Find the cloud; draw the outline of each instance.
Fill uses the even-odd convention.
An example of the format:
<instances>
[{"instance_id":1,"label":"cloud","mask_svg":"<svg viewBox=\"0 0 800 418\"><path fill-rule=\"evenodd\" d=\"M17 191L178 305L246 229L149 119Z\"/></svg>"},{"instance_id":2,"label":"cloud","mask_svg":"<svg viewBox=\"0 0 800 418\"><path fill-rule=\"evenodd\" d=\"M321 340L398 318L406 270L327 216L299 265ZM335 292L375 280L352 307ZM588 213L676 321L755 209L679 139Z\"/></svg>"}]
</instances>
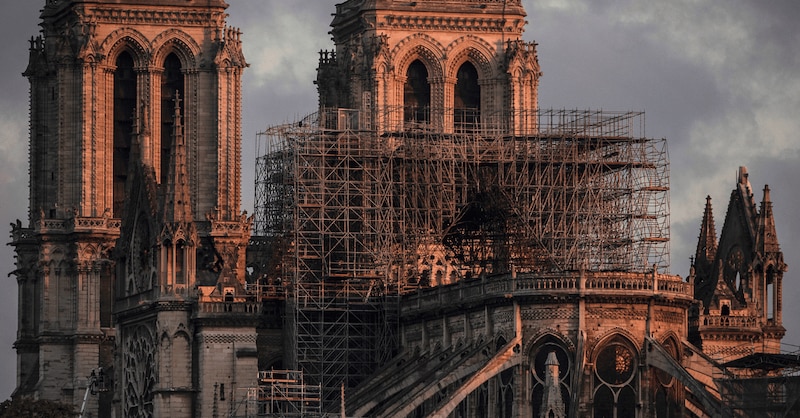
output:
<instances>
[{"instance_id":1,"label":"cloud","mask_svg":"<svg viewBox=\"0 0 800 418\"><path fill-rule=\"evenodd\" d=\"M330 18L330 14L322 14L319 7L310 7L306 4L273 0L260 2L232 2L231 9L241 6L239 10L231 10L231 21L242 26L244 30L244 53L251 66L248 70L251 84L249 88L267 87L282 93L289 93L315 78L318 57L316 51L330 47L323 36L330 21L324 21L323 16Z\"/></svg>"},{"instance_id":2,"label":"cloud","mask_svg":"<svg viewBox=\"0 0 800 418\"><path fill-rule=\"evenodd\" d=\"M706 195L713 197L717 226L721 226L738 165L748 165L755 191L770 183L779 237L788 264L800 259L800 223L793 211L800 203L796 178L800 178L800 77L797 70L800 66L800 7L795 0L748 1L744 0L682 0L647 2L632 0L523 0L530 21L524 38L539 41L539 57L544 73L539 90L542 107L647 110L647 135L669 140L671 171L672 271L686 275L689 256L694 252ZM319 50L334 48L327 32L337 1L299 0L229 0L229 24L242 28L245 56L251 65L244 74L243 145L243 206L251 211L253 196L253 136L268 125L296 119L316 109L315 73ZM37 13L43 1L10 1L0 18L0 50L6 59L0 64L0 190L0 221L26 217L27 169L27 81L20 75L27 62L27 39L38 32ZM16 328L16 291L0 299L5 324L1 330L0 362L15 365L12 345ZM800 343L800 304L784 304L788 342ZM0 273L12 270L11 247L0 246ZM13 371L0 370L3 375L0 397L11 393L14 383ZM796 280L785 280L784 301L800 296L800 286Z\"/></svg>"},{"instance_id":3,"label":"cloud","mask_svg":"<svg viewBox=\"0 0 800 418\"><path fill-rule=\"evenodd\" d=\"M671 170L671 232L672 272L686 275L690 257L694 252L706 195L712 195L719 233L739 165L748 166L756 199L760 201L763 184L771 185L779 238L788 264L800 257L800 224L792 212L800 202L795 179L800 178L800 142L796 141L800 126L800 77L796 71L800 66L800 25L800 8L796 1L786 0L756 3L740 0L678 0L667 2L642 2L631 0L571 0L566 3L525 1L531 22L525 38L539 41L539 55L544 74L540 86L540 104L544 107L582 108L599 106L609 110L643 109L647 111L647 135L669 139ZM788 343L800 341L800 307L784 304ZM786 280L785 297L798 294L798 285Z\"/></svg>"},{"instance_id":4,"label":"cloud","mask_svg":"<svg viewBox=\"0 0 800 418\"><path fill-rule=\"evenodd\" d=\"M28 152L27 141L28 133L27 112L21 111L16 107L10 109L5 105L0 110L0 155L0 185L3 189L17 187L21 184L27 184L27 160Z\"/></svg>"}]
</instances>

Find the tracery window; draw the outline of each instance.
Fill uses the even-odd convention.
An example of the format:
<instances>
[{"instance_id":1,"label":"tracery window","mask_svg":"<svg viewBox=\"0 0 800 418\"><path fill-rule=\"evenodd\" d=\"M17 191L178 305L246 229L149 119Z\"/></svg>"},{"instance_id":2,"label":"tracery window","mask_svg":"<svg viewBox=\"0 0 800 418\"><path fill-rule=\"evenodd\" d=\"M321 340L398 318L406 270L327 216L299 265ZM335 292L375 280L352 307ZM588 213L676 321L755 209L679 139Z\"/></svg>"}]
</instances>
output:
<instances>
[{"instance_id":1,"label":"tracery window","mask_svg":"<svg viewBox=\"0 0 800 418\"><path fill-rule=\"evenodd\" d=\"M182 99L184 96L184 77L182 69L181 61L175 53L171 53L166 58L164 62L164 70L162 74L161 87L161 145L160 180L161 184L165 184L167 180L173 142L174 117L176 92Z\"/></svg>"},{"instance_id":2,"label":"tracery window","mask_svg":"<svg viewBox=\"0 0 800 418\"><path fill-rule=\"evenodd\" d=\"M495 398L496 405L493 416L504 418L509 418L513 416L514 380L514 372L515 368L512 367L499 373L495 379L497 387L497 392ZM506 344L505 338L501 337L496 342L496 351L499 352Z\"/></svg>"},{"instance_id":3,"label":"tracery window","mask_svg":"<svg viewBox=\"0 0 800 418\"><path fill-rule=\"evenodd\" d=\"M595 359L593 402L594 418L635 418L636 404L637 374L638 360L635 350L622 338L616 337L600 349Z\"/></svg>"},{"instance_id":4,"label":"tracery window","mask_svg":"<svg viewBox=\"0 0 800 418\"><path fill-rule=\"evenodd\" d=\"M430 122L430 117L431 89L428 79L428 71L426 66L419 60L414 60L409 66L406 73L406 79L404 87L404 120L407 122Z\"/></svg>"},{"instance_id":5,"label":"tracery window","mask_svg":"<svg viewBox=\"0 0 800 418\"><path fill-rule=\"evenodd\" d=\"M564 405L565 416L569 416L569 401L571 398L571 393L569 389L569 384L572 366L570 356L567 350L557 341L551 337L543 342L538 344L538 348L534 349L531 363L533 378L533 386L531 399L533 418L545 418L540 416L542 408L542 402L545 395L547 374L547 358L551 352L555 353L559 366L558 380L560 385L561 395L561 399Z\"/></svg>"},{"instance_id":6,"label":"tracery window","mask_svg":"<svg viewBox=\"0 0 800 418\"><path fill-rule=\"evenodd\" d=\"M655 367L652 369L655 376L653 388L655 391L655 409L657 418L676 418L681 416L681 404L678 397L679 392L677 379L665 371ZM671 357L677 361L679 352L676 342L672 339L668 339L662 343L662 347L668 352Z\"/></svg>"},{"instance_id":7,"label":"tracery window","mask_svg":"<svg viewBox=\"0 0 800 418\"><path fill-rule=\"evenodd\" d=\"M123 357L123 387L124 393L123 404L125 416L133 418L145 418L153 416L154 408L154 391L157 379L154 372L157 368L155 339L149 326L137 325L125 330Z\"/></svg>"},{"instance_id":8,"label":"tracery window","mask_svg":"<svg viewBox=\"0 0 800 418\"><path fill-rule=\"evenodd\" d=\"M125 191L130 161L131 147L135 128L133 122L135 118L137 99L137 80L134 68L134 61L132 57L127 51L123 51L116 59L116 68L114 72L113 147L113 178L112 182L113 198L113 217L122 217L122 211L125 201Z\"/></svg>"},{"instance_id":9,"label":"tracery window","mask_svg":"<svg viewBox=\"0 0 800 418\"><path fill-rule=\"evenodd\" d=\"M457 126L466 129L471 129L475 127L479 121L480 113L481 90L478 81L478 74L477 70L473 64L467 61L458 68L457 75L457 80L454 92L454 121Z\"/></svg>"},{"instance_id":10,"label":"tracery window","mask_svg":"<svg viewBox=\"0 0 800 418\"><path fill-rule=\"evenodd\" d=\"M476 390L477 394L477 405L475 413L476 418L489 418L489 381L485 382Z\"/></svg>"},{"instance_id":11,"label":"tracery window","mask_svg":"<svg viewBox=\"0 0 800 418\"><path fill-rule=\"evenodd\" d=\"M497 417L509 418L513 416L514 410L514 393L513 389L514 379L514 368L509 368L500 373L498 377L498 383L497 404L496 409L497 413Z\"/></svg>"}]
</instances>

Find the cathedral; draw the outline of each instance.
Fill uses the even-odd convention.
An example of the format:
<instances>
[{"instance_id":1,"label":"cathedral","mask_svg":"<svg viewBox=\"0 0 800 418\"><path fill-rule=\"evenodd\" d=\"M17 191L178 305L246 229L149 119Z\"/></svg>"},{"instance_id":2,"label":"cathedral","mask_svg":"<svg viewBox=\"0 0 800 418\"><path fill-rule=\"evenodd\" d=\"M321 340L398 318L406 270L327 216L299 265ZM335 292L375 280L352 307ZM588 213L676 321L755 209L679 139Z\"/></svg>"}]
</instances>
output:
<instances>
[{"instance_id":1,"label":"cathedral","mask_svg":"<svg viewBox=\"0 0 800 418\"><path fill-rule=\"evenodd\" d=\"M334 49L320 52L317 76L318 110L300 121L270 128L262 135L266 151L256 157L256 207L251 217L241 208L241 77L248 65L242 52L242 33L227 25L224 0L46 0L41 12L41 35L32 39L26 77L30 83L29 206L27 220L11 225L19 299L16 396L73 403L84 417L289 417L337 415L359 417L657 417L800 416L800 383L781 372L798 361L780 354L783 274L788 270L778 241L768 186L757 205L747 169L740 167L718 240L710 196L702 214L697 248L686 277L669 274L668 160L665 141L645 137L641 112L541 111L537 98L541 72L535 43L522 41L527 16L520 0L348 0L336 5L331 27Z\"/></svg>"}]
</instances>

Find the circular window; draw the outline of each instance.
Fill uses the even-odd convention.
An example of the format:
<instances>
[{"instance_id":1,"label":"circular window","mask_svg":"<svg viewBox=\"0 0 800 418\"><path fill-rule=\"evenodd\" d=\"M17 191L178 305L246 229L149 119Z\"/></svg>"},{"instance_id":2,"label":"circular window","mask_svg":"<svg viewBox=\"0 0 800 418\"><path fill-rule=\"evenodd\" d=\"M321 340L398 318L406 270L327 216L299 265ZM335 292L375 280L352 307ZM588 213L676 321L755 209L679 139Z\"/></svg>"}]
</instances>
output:
<instances>
[{"instance_id":1,"label":"circular window","mask_svg":"<svg viewBox=\"0 0 800 418\"><path fill-rule=\"evenodd\" d=\"M547 368L546 364L548 356L551 352L555 352L559 365L559 379L562 380L566 377L570 370L570 364L569 357L565 349L555 343L549 342L542 345L535 354L533 361L533 367L537 380L543 383L546 379Z\"/></svg>"},{"instance_id":2,"label":"circular window","mask_svg":"<svg viewBox=\"0 0 800 418\"><path fill-rule=\"evenodd\" d=\"M623 385L630 381L634 374L636 369L636 363L635 354L628 346L618 342L615 342L603 348L598 355L596 359L596 370L598 378L605 383L611 385Z\"/></svg>"}]
</instances>

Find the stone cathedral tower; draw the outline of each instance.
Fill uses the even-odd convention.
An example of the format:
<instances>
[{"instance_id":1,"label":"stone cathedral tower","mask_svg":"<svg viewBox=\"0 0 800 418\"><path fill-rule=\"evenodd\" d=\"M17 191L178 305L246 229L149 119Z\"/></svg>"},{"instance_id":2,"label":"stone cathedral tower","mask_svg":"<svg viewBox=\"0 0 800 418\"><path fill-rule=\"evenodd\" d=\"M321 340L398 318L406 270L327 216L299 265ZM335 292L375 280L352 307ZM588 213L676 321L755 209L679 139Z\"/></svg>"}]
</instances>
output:
<instances>
[{"instance_id":1,"label":"stone cathedral tower","mask_svg":"<svg viewBox=\"0 0 800 418\"><path fill-rule=\"evenodd\" d=\"M397 131L422 126L445 133L451 133L461 128L489 124L502 129L514 126L516 130L536 128L525 115L538 108L538 85L541 74L534 44L522 40L526 15L520 0L472 2L442 0L413 2L389 0L351 1L338 4L331 33L337 49L322 54L318 71L319 100L321 108L347 108L360 110L362 115L371 115L369 122L376 126L361 126L380 131Z\"/></svg>"},{"instance_id":2,"label":"stone cathedral tower","mask_svg":"<svg viewBox=\"0 0 800 418\"><path fill-rule=\"evenodd\" d=\"M244 253L249 237L250 220L240 213L241 105L241 74L247 65L241 51L240 32L225 25L227 3L222 0L47 0L41 12L42 35L31 40L30 63L24 74L30 82L30 197L28 222L15 224L12 233L17 258L15 274L19 284L18 378L16 394L81 404L91 371L103 368L108 392L90 398L87 409L92 416L110 416L112 409L118 417L161 416L182 417L203 416L213 410L223 414L232 403L238 379L242 386L252 386L256 375L254 314L257 306L244 296ZM215 363L203 361L214 355Z\"/></svg>"}]
</instances>

